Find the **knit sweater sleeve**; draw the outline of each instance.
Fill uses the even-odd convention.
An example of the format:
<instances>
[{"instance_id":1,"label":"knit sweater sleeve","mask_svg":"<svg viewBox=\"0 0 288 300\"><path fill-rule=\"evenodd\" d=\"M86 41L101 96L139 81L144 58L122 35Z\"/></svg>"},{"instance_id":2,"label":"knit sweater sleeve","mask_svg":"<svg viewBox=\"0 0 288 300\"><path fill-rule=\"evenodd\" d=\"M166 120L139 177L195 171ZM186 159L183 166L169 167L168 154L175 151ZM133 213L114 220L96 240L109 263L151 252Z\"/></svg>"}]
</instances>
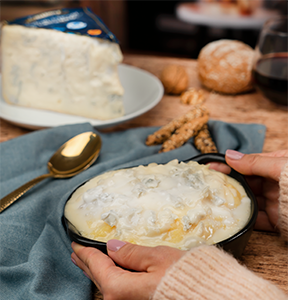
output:
<instances>
[{"instance_id":1,"label":"knit sweater sleeve","mask_svg":"<svg viewBox=\"0 0 288 300\"><path fill-rule=\"evenodd\" d=\"M279 185L280 187L279 208L279 220L278 225L280 229L281 235L284 240L288 242L288 160L286 164L287 165L285 165L280 177Z\"/></svg>"},{"instance_id":2,"label":"knit sweater sleeve","mask_svg":"<svg viewBox=\"0 0 288 300\"><path fill-rule=\"evenodd\" d=\"M287 295L281 290L271 283L259 277L245 267L241 265L230 255L214 246L200 246L188 252L176 263L169 269L158 286L153 296L153 300L215 300L252 300L262 299L271 300L287 300Z\"/></svg>"},{"instance_id":3,"label":"knit sweater sleeve","mask_svg":"<svg viewBox=\"0 0 288 300\"><path fill-rule=\"evenodd\" d=\"M214 246L200 246L188 252L176 263L169 269L158 286L153 296L153 300L204 300L223 300L238 299L245 300L270 299L287 300L288 298L284 292L271 283L259 277L245 267L239 264L232 256L220 249ZM283 238L288 242L288 161L281 174L279 184L280 188L279 209L279 227Z\"/></svg>"}]
</instances>

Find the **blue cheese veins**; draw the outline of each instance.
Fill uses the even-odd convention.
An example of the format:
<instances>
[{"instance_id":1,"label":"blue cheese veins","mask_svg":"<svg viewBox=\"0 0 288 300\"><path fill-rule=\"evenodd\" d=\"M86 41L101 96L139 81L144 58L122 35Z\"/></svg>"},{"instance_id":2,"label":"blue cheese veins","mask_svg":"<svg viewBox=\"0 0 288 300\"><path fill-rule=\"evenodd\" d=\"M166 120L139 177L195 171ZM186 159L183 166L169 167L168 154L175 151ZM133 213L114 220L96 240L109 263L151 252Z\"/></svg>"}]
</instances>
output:
<instances>
[{"instance_id":1,"label":"blue cheese veins","mask_svg":"<svg viewBox=\"0 0 288 300\"><path fill-rule=\"evenodd\" d=\"M70 34L48 29L32 28L16 25L4 25L2 29L2 87L4 100L10 104L33 108L48 110L90 118L102 120L113 119L124 115L123 97L124 91L118 76L118 64L122 61L123 57L118 44L107 40L74 34Z\"/></svg>"},{"instance_id":2,"label":"blue cheese veins","mask_svg":"<svg viewBox=\"0 0 288 300\"><path fill-rule=\"evenodd\" d=\"M65 215L72 224L87 238L105 242L112 238L119 239L147 246L166 245L185 250L201 244L213 244L228 238L236 233L246 225L250 215L251 202L242 186L235 180L228 176L210 169L208 165L200 165L196 162L180 163L174 160L165 165L152 164L105 173L92 179L78 189L67 203L65 209Z\"/></svg>"}]
</instances>

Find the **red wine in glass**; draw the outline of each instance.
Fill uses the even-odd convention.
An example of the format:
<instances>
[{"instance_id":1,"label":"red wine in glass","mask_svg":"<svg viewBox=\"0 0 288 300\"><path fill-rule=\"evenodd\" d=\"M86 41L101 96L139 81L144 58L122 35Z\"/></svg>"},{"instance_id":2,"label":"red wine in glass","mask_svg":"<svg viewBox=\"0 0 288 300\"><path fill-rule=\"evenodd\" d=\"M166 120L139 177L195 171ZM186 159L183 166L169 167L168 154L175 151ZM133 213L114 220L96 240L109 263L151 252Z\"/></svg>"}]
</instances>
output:
<instances>
[{"instance_id":1,"label":"red wine in glass","mask_svg":"<svg viewBox=\"0 0 288 300\"><path fill-rule=\"evenodd\" d=\"M254 66L252 71L252 75L254 83L266 98L270 99L270 100L279 104L288 106L288 53L287 52L283 53L272 53L262 56L257 62Z\"/></svg>"}]
</instances>

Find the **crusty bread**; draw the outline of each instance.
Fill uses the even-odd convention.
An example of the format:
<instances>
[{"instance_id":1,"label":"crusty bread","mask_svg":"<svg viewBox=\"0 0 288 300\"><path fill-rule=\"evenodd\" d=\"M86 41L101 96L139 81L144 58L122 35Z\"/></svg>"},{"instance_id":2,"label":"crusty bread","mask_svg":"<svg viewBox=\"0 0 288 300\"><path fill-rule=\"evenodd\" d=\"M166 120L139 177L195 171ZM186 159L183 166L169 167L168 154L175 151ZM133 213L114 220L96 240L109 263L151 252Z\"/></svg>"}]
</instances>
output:
<instances>
[{"instance_id":1,"label":"crusty bread","mask_svg":"<svg viewBox=\"0 0 288 300\"><path fill-rule=\"evenodd\" d=\"M254 52L252 48L242 42L238 41L222 39L217 41L212 42L203 47L198 56L198 72L201 83L208 88L221 93L230 94L235 94L245 92L252 88L251 76L253 56Z\"/></svg>"}]
</instances>

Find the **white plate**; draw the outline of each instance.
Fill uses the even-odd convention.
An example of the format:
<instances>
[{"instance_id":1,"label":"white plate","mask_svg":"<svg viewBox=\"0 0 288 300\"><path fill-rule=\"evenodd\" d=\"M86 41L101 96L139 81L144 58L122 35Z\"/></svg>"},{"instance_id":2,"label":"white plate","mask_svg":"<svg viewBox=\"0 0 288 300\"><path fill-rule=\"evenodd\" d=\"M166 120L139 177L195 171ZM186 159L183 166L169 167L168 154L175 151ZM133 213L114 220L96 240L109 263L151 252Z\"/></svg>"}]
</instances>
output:
<instances>
[{"instance_id":1,"label":"white plate","mask_svg":"<svg viewBox=\"0 0 288 300\"><path fill-rule=\"evenodd\" d=\"M120 80L125 90L123 98L125 111L125 115L115 119L103 121L49 111L22 107L7 104L2 97L2 90L0 85L0 117L10 122L29 129L40 129L63 125L88 122L96 128L101 129L116 125L132 119L141 115L148 111L158 104L162 98L164 91L161 81L155 76L148 72L132 66L121 64L119 67L119 74Z\"/></svg>"},{"instance_id":2,"label":"white plate","mask_svg":"<svg viewBox=\"0 0 288 300\"><path fill-rule=\"evenodd\" d=\"M239 13L236 5L232 5L228 7L224 10L220 3L181 3L176 9L176 14L179 19L186 22L194 24L222 28L247 29L261 29L266 20L279 14L275 11L267 10L261 7L257 8L252 14L248 16L244 16Z\"/></svg>"}]
</instances>

